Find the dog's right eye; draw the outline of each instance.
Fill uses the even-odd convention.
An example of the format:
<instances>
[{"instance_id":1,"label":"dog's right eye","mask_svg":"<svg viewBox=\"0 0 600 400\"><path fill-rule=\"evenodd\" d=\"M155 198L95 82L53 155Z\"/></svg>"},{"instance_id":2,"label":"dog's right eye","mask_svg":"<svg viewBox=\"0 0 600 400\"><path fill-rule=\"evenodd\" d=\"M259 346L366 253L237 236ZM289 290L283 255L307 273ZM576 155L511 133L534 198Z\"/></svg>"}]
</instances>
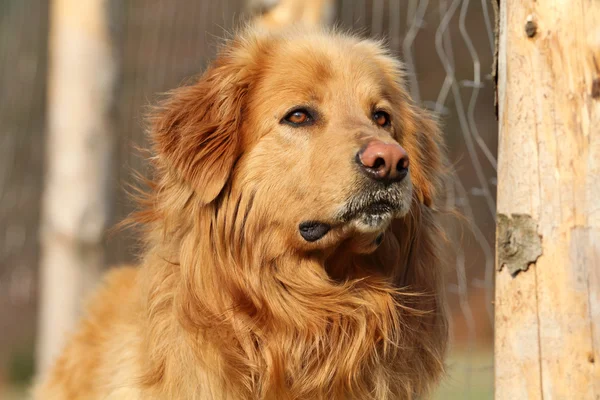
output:
<instances>
[{"instance_id":1,"label":"dog's right eye","mask_svg":"<svg viewBox=\"0 0 600 400\"><path fill-rule=\"evenodd\" d=\"M314 121L311 115L306 109L295 109L290 112L286 115L282 121L283 122L293 126L301 126L309 124Z\"/></svg>"}]
</instances>

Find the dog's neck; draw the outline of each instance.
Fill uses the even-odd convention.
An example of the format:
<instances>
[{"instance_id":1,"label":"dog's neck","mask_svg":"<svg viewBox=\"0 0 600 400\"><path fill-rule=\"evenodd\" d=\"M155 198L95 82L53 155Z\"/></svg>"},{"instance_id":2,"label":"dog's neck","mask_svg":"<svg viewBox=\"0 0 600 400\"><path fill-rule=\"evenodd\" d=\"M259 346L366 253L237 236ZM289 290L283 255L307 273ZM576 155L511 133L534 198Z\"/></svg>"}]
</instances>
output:
<instances>
[{"instance_id":1,"label":"dog's neck","mask_svg":"<svg viewBox=\"0 0 600 400\"><path fill-rule=\"evenodd\" d=\"M409 284L419 289L403 293L397 288L399 263L408 266L406 241L399 241L392 228L377 254L356 257L340 249L327 259L269 248L277 243L262 226L256 230L266 233L243 239L252 241L252 246L232 246L231 237L218 229L232 233L230 224L219 224L219 214L207 207L191 218L182 218L178 221L164 221L164 234L152 237L145 263L148 361L145 377L148 384L169 386L182 377L169 377L169 363L191 362L189 371L197 380L189 386L189 395L202 390L202 379L219 380L237 398L331 398L411 398L413 392L422 392L425 377L439 375L443 350L433 342L445 334L440 330L424 336L414 325L430 323L439 316L439 306L434 287L419 287L419 281L435 284L430 272L419 279L419 270ZM332 280L328 274L341 273L360 274L353 279ZM159 339L167 337L181 337L180 343L166 343ZM419 365L407 365L405 360L420 360ZM422 369L423 379L414 379L418 369ZM368 275L368 270L377 270L379 278ZM169 232L171 226L180 227ZM403 224L399 229L409 229Z\"/></svg>"}]
</instances>

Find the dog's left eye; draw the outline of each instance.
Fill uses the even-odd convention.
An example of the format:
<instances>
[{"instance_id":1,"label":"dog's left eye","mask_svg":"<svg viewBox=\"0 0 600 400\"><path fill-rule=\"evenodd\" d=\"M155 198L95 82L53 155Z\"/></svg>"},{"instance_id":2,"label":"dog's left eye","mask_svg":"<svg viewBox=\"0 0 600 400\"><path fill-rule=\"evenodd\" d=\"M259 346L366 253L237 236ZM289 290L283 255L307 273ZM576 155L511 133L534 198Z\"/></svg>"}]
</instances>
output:
<instances>
[{"instance_id":1,"label":"dog's left eye","mask_svg":"<svg viewBox=\"0 0 600 400\"><path fill-rule=\"evenodd\" d=\"M390 125L390 116L387 112L383 111L377 111L373 113L373 120L381 127L386 127Z\"/></svg>"},{"instance_id":2,"label":"dog's left eye","mask_svg":"<svg viewBox=\"0 0 600 400\"><path fill-rule=\"evenodd\" d=\"M287 114L282 121L290 125L295 126L300 126L310 124L313 120L311 114L305 109L295 109Z\"/></svg>"}]
</instances>

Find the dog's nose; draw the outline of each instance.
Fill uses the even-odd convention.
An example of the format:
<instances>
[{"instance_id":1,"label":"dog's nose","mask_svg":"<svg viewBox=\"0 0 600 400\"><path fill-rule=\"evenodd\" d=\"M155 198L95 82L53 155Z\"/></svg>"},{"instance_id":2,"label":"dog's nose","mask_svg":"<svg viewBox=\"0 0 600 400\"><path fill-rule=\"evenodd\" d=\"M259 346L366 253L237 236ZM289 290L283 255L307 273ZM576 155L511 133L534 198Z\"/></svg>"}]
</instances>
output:
<instances>
[{"instance_id":1,"label":"dog's nose","mask_svg":"<svg viewBox=\"0 0 600 400\"><path fill-rule=\"evenodd\" d=\"M408 172L409 163L409 159L405 149L396 143L385 143L379 140L372 140L357 153L356 159L359 165L366 174L376 180L386 182L399 182L405 178Z\"/></svg>"}]
</instances>

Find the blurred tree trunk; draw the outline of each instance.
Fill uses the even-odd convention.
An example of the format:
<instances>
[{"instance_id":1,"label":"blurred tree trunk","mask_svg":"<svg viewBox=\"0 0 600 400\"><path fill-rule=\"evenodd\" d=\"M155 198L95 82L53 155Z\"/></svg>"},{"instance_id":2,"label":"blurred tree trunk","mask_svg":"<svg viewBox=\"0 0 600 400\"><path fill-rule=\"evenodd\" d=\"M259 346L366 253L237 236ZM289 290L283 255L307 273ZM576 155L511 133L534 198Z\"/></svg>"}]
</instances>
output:
<instances>
[{"instance_id":1,"label":"blurred tree trunk","mask_svg":"<svg viewBox=\"0 0 600 400\"><path fill-rule=\"evenodd\" d=\"M498 99L500 128L498 168L498 230L495 317L495 399L600 399L600 39L600 2L596 0L542 1L500 0Z\"/></svg>"},{"instance_id":2,"label":"blurred tree trunk","mask_svg":"<svg viewBox=\"0 0 600 400\"><path fill-rule=\"evenodd\" d=\"M37 352L37 370L43 374L59 352L77 320L84 295L95 285L104 266L103 240L114 190L112 178L114 166L113 107L117 68L112 42L110 0L55 0L51 2L49 46L48 103L48 128L46 162L46 180L42 209L40 298Z\"/></svg>"},{"instance_id":3,"label":"blurred tree trunk","mask_svg":"<svg viewBox=\"0 0 600 400\"><path fill-rule=\"evenodd\" d=\"M316 25L320 24L327 25L333 23L335 1L331 0L249 0L249 8L262 13L258 19L259 23L269 28L274 28L289 24L300 23L311 25Z\"/></svg>"}]
</instances>

